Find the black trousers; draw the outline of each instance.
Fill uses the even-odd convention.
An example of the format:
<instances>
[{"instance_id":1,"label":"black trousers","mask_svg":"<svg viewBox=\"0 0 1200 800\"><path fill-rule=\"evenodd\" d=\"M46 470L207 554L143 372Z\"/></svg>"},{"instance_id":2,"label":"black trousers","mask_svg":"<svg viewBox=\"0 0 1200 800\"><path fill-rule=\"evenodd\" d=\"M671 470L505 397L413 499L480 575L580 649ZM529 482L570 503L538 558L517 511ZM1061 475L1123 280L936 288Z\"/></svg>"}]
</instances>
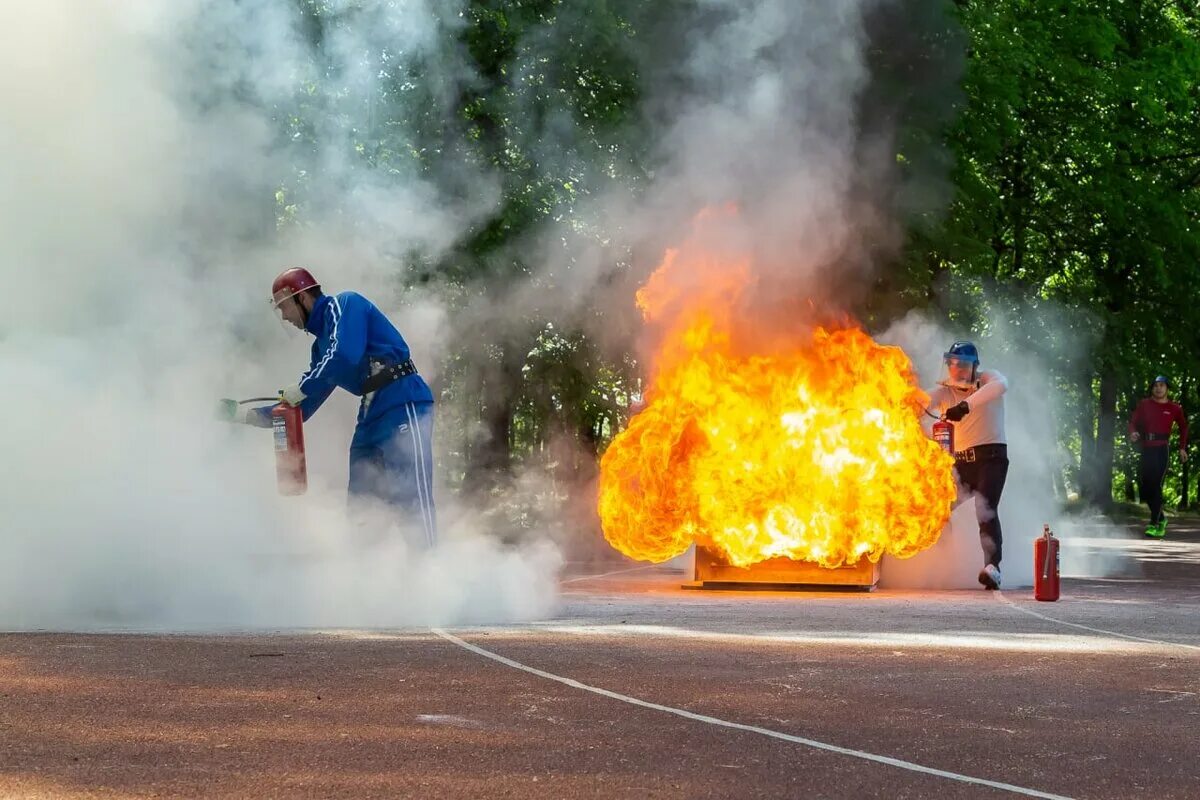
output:
<instances>
[{"instance_id":1,"label":"black trousers","mask_svg":"<svg viewBox=\"0 0 1200 800\"><path fill-rule=\"evenodd\" d=\"M1002 531L998 513L998 507L1009 467L1007 455L972 462L958 461L955 467L960 483L972 492L975 500L976 511L985 563L999 567L1002 556Z\"/></svg>"},{"instance_id":2,"label":"black trousers","mask_svg":"<svg viewBox=\"0 0 1200 800\"><path fill-rule=\"evenodd\" d=\"M1148 504L1152 524L1157 524L1162 521L1163 484L1169 461L1169 448L1165 446L1144 446L1141 449L1139 476L1139 493L1142 501Z\"/></svg>"}]
</instances>

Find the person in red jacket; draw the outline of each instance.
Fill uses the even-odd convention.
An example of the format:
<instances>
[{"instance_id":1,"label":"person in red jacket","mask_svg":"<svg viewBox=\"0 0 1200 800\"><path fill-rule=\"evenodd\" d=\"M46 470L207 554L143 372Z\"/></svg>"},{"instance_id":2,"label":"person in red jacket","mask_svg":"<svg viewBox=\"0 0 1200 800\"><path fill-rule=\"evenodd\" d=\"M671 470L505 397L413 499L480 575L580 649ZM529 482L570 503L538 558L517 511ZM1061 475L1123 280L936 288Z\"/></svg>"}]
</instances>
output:
<instances>
[{"instance_id":1,"label":"person in red jacket","mask_svg":"<svg viewBox=\"0 0 1200 800\"><path fill-rule=\"evenodd\" d=\"M1141 500L1147 503L1150 511L1150 523L1145 532L1148 537L1161 538L1165 536L1167 520L1162 510L1163 499L1162 488L1169 460L1169 441L1172 428L1177 423L1179 427L1179 450L1181 463L1187 461L1187 423L1182 407L1168 399L1169 383L1165 375L1155 377L1151 387L1151 395L1139 402L1128 424L1129 439L1141 450L1139 477L1139 492Z\"/></svg>"}]
</instances>

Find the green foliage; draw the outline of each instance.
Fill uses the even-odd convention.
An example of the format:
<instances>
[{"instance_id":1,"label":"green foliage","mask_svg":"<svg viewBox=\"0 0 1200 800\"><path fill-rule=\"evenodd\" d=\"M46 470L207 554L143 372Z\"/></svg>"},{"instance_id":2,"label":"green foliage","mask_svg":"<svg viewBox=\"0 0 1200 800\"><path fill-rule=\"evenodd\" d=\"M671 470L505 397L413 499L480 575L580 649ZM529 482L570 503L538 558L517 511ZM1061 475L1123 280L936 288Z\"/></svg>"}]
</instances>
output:
<instances>
[{"instance_id":1,"label":"green foliage","mask_svg":"<svg viewBox=\"0 0 1200 800\"><path fill-rule=\"evenodd\" d=\"M1105 505L1111 499L1115 441L1148 376L1159 369L1183 376L1196 368L1198 308L1192 300L1200 242L1196 224L1200 205L1200 99L1194 81L1200 57L1195 19L1183 4L1109 1L1049 3L1011 1L958 3L958 15L970 38L970 57L963 85L968 102L949 140L956 153L955 200L941 230L921 242L945 272L943 300L950 314L982 327L991 315L1003 315L1029 338L1019 344L1053 358L1066 395L1080 415L1067 426L1066 444L1078 455L1080 487L1091 500ZM1087 357L1054 348L1056 338L1089 342ZM1054 303L1054 324L1041 324L1036 309L1046 300ZM1129 470L1129 452L1116 450L1116 469Z\"/></svg>"}]
</instances>

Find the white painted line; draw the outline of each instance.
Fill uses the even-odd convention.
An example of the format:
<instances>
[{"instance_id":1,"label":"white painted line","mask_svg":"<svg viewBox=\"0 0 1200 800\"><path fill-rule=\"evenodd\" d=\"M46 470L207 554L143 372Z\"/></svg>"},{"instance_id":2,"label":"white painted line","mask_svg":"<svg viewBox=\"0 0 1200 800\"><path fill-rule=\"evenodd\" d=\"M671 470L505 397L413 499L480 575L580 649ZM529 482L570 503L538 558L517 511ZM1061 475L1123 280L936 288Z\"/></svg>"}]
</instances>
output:
<instances>
[{"instance_id":1,"label":"white painted line","mask_svg":"<svg viewBox=\"0 0 1200 800\"><path fill-rule=\"evenodd\" d=\"M1009 606L1030 616L1046 621L1087 631L1134 641L1177 647L1200 651L1200 646L1189 644L1136 636L1065 621L1047 616L1017 604L999 592L992 592L995 597Z\"/></svg>"},{"instance_id":2,"label":"white painted line","mask_svg":"<svg viewBox=\"0 0 1200 800\"><path fill-rule=\"evenodd\" d=\"M560 585L564 585L581 581L592 580L640 571L660 566L659 564L647 564L635 567L618 570L601 574L580 576L566 580L560 581Z\"/></svg>"},{"instance_id":3,"label":"white painted line","mask_svg":"<svg viewBox=\"0 0 1200 800\"><path fill-rule=\"evenodd\" d=\"M539 631L577 636L636 637L691 639L747 644L780 644L896 648L919 648L1035 652L1079 653L1159 653L1171 651L1163 647L1115 640L1110 637L1089 636L1056 632L1014 634L1007 632L995 634L973 633L940 634L892 631L863 631L854 633L813 631L748 633L696 630L673 626L640 624L569 624L563 621L539 623Z\"/></svg>"},{"instance_id":4,"label":"white painted line","mask_svg":"<svg viewBox=\"0 0 1200 800\"><path fill-rule=\"evenodd\" d=\"M764 728L725 720L647 701L624 695L531 667L465 641L439 628L432 628L433 632L440 637L471 652L518 670L571 687L637 706L716 726L753 733L817 749L963 783L984 786L1020 795L1051 800L1071 800L1068 797L924 766L916 763L839 746Z\"/></svg>"}]
</instances>

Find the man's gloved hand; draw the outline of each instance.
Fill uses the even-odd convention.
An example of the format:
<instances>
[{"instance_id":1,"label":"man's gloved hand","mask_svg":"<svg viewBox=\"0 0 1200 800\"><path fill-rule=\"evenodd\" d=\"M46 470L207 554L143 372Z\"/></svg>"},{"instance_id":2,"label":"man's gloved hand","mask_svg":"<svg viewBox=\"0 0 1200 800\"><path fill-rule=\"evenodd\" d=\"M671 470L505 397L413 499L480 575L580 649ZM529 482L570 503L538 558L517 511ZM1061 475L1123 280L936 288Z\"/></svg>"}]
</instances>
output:
<instances>
[{"instance_id":1,"label":"man's gloved hand","mask_svg":"<svg viewBox=\"0 0 1200 800\"><path fill-rule=\"evenodd\" d=\"M955 422L961 421L966 415L970 413L970 407L965 400L947 409L945 413L945 418L950 421Z\"/></svg>"},{"instance_id":2,"label":"man's gloved hand","mask_svg":"<svg viewBox=\"0 0 1200 800\"><path fill-rule=\"evenodd\" d=\"M301 390L299 384L296 384L281 390L282 401L291 406L299 406L306 396Z\"/></svg>"}]
</instances>

